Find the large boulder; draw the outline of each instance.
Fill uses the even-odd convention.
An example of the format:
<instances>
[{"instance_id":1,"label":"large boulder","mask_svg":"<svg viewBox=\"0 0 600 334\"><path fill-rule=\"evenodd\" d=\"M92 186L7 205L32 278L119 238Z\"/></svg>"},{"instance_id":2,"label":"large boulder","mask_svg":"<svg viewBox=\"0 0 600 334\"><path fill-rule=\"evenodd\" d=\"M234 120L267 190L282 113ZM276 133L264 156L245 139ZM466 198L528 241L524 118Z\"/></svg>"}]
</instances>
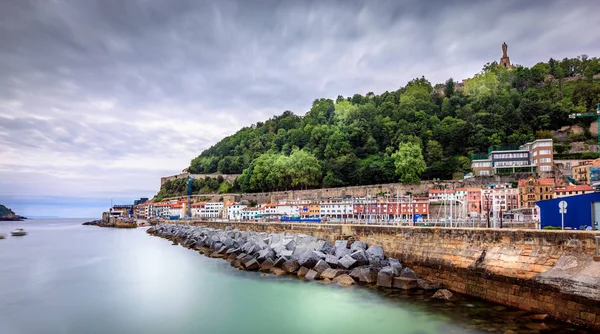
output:
<instances>
[{"instance_id":1,"label":"large boulder","mask_svg":"<svg viewBox=\"0 0 600 334\"><path fill-rule=\"evenodd\" d=\"M356 260L349 255L346 255L344 256L338 260L338 267L340 267L346 269L350 269L356 265Z\"/></svg>"},{"instance_id":2,"label":"large boulder","mask_svg":"<svg viewBox=\"0 0 600 334\"><path fill-rule=\"evenodd\" d=\"M442 284L440 282L428 280L426 279L419 279L417 280L418 288L425 290L437 290L442 288Z\"/></svg>"},{"instance_id":3,"label":"large boulder","mask_svg":"<svg viewBox=\"0 0 600 334\"><path fill-rule=\"evenodd\" d=\"M271 267L272 269L274 265L274 261L271 259L265 259L260 265L260 270L265 272L270 271Z\"/></svg>"},{"instance_id":4,"label":"large boulder","mask_svg":"<svg viewBox=\"0 0 600 334\"><path fill-rule=\"evenodd\" d=\"M449 290L445 289L439 289L439 290L435 292L431 298L435 299L450 300L452 299L453 295Z\"/></svg>"},{"instance_id":5,"label":"large boulder","mask_svg":"<svg viewBox=\"0 0 600 334\"><path fill-rule=\"evenodd\" d=\"M320 274L321 273L327 269L330 269L330 266L323 260L319 260L315 266L312 268Z\"/></svg>"},{"instance_id":6,"label":"large boulder","mask_svg":"<svg viewBox=\"0 0 600 334\"><path fill-rule=\"evenodd\" d=\"M287 260L282 266L282 270L283 269L288 273L293 273L300 268L298 261L294 259L289 259L291 260Z\"/></svg>"},{"instance_id":7,"label":"large boulder","mask_svg":"<svg viewBox=\"0 0 600 334\"><path fill-rule=\"evenodd\" d=\"M304 266L310 269L314 267L321 259L320 256L313 251L309 251L300 255L298 262L301 266Z\"/></svg>"},{"instance_id":8,"label":"large boulder","mask_svg":"<svg viewBox=\"0 0 600 334\"><path fill-rule=\"evenodd\" d=\"M387 259L389 263L388 265L394 268L399 272L402 270L402 265L400 261L400 260L393 258L389 258Z\"/></svg>"},{"instance_id":9,"label":"large boulder","mask_svg":"<svg viewBox=\"0 0 600 334\"><path fill-rule=\"evenodd\" d=\"M285 257L278 257L274 262L273 266L279 268L281 268L284 263L289 259Z\"/></svg>"},{"instance_id":10,"label":"large boulder","mask_svg":"<svg viewBox=\"0 0 600 334\"><path fill-rule=\"evenodd\" d=\"M298 269L297 276L302 277L306 275L310 269L309 269L305 267L301 267Z\"/></svg>"},{"instance_id":11,"label":"large boulder","mask_svg":"<svg viewBox=\"0 0 600 334\"><path fill-rule=\"evenodd\" d=\"M391 288L392 286L393 281L393 277L383 273L382 274L381 271L377 274L377 283L376 281L377 286L385 287L387 288Z\"/></svg>"},{"instance_id":12,"label":"large boulder","mask_svg":"<svg viewBox=\"0 0 600 334\"><path fill-rule=\"evenodd\" d=\"M401 270L400 275L402 277L410 278L414 279L418 279L419 278L417 274L411 269L407 267L406 267Z\"/></svg>"},{"instance_id":13,"label":"large boulder","mask_svg":"<svg viewBox=\"0 0 600 334\"><path fill-rule=\"evenodd\" d=\"M258 262L255 258L252 258L252 259L248 261L243 263L243 265L245 269L250 271L254 271L258 270L260 266Z\"/></svg>"},{"instance_id":14,"label":"large boulder","mask_svg":"<svg viewBox=\"0 0 600 334\"><path fill-rule=\"evenodd\" d=\"M380 266L385 257L384 252L382 247L377 245L373 245L375 246L370 246L365 252L369 261L370 265Z\"/></svg>"},{"instance_id":15,"label":"large boulder","mask_svg":"<svg viewBox=\"0 0 600 334\"><path fill-rule=\"evenodd\" d=\"M306 279L311 280L319 279L320 277L318 272L314 270L311 269L306 273L305 277Z\"/></svg>"},{"instance_id":16,"label":"large boulder","mask_svg":"<svg viewBox=\"0 0 600 334\"><path fill-rule=\"evenodd\" d=\"M257 260L262 261L266 260L267 259L272 259L275 257L275 253L271 250L267 249L264 249L260 251L259 250Z\"/></svg>"},{"instance_id":17,"label":"large boulder","mask_svg":"<svg viewBox=\"0 0 600 334\"><path fill-rule=\"evenodd\" d=\"M369 263L369 261L365 253L365 251L361 250L355 250L351 255L352 258L356 260L358 266L368 265Z\"/></svg>"},{"instance_id":18,"label":"large boulder","mask_svg":"<svg viewBox=\"0 0 600 334\"><path fill-rule=\"evenodd\" d=\"M377 280L377 272L375 269L368 266L362 266L356 268L351 271L349 275L355 280L358 281L365 283L375 283Z\"/></svg>"},{"instance_id":19,"label":"large boulder","mask_svg":"<svg viewBox=\"0 0 600 334\"><path fill-rule=\"evenodd\" d=\"M327 255L334 255L336 250L336 247L330 243L326 241L325 241L318 250L319 251Z\"/></svg>"},{"instance_id":20,"label":"large boulder","mask_svg":"<svg viewBox=\"0 0 600 334\"><path fill-rule=\"evenodd\" d=\"M334 269L331 268L327 269L321 273L320 274L322 278L334 279L335 278L341 275L346 273L346 271L344 270Z\"/></svg>"},{"instance_id":21,"label":"large boulder","mask_svg":"<svg viewBox=\"0 0 600 334\"><path fill-rule=\"evenodd\" d=\"M325 261L330 267L335 268L336 268L338 264L338 260L336 256L335 255L331 255L327 254L325 258Z\"/></svg>"},{"instance_id":22,"label":"large boulder","mask_svg":"<svg viewBox=\"0 0 600 334\"><path fill-rule=\"evenodd\" d=\"M410 290L419 288L418 280L414 279L405 277L395 277L393 280L393 287L396 288L406 290Z\"/></svg>"},{"instance_id":23,"label":"large boulder","mask_svg":"<svg viewBox=\"0 0 600 334\"><path fill-rule=\"evenodd\" d=\"M350 248L352 252L359 250L365 251L367 248L367 244L361 241L355 241L351 244L351 246Z\"/></svg>"},{"instance_id":24,"label":"large boulder","mask_svg":"<svg viewBox=\"0 0 600 334\"><path fill-rule=\"evenodd\" d=\"M340 285L347 286L355 284L355 281L349 275L345 274L335 277L333 281L338 284Z\"/></svg>"}]
</instances>

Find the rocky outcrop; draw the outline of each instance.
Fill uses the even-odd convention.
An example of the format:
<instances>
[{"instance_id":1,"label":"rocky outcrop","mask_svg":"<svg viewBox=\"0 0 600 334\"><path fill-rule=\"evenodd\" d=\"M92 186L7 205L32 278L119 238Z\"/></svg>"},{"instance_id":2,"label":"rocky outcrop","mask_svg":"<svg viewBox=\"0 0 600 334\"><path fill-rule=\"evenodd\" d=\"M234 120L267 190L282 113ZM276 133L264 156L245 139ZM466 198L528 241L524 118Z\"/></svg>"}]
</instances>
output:
<instances>
[{"instance_id":1,"label":"rocky outcrop","mask_svg":"<svg viewBox=\"0 0 600 334\"><path fill-rule=\"evenodd\" d=\"M421 279L410 268L403 268L400 259L385 257L383 248L378 245L368 245L361 241L337 241L335 245L325 240L304 234L274 233L235 230L229 227L224 230L198 226L163 224L148 228L148 234L159 236L212 257L219 257L227 259L233 267L244 270L270 272L280 276L285 274L296 275L307 280L321 280L341 285L364 284L376 284L383 288L420 289L419 281L425 281L424 285L439 286L439 283Z\"/></svg>"},{"instance_id":2,"label":"rocky outcrop","mask_svg":"<svg viewBox=\"0 0 600 334\"><path fill-rule=\"evenodd\" d=\"M83 223L82 225L91 226L105 227L120 228L136 228L137 226L136 222L134 221L116 221L112 219L108 221L99 220L95 220Z\"/></svg>"}]
</instances>

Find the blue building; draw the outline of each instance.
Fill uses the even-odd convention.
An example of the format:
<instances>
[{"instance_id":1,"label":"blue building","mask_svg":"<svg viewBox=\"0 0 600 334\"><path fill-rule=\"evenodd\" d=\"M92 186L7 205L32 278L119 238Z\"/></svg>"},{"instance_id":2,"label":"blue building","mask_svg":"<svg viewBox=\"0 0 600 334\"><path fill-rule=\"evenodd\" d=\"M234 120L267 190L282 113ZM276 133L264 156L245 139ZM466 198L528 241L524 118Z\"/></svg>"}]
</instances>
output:
<instances>
[{"instance_id":1,"label":"blue building","mask_svg":"<svg viewBox=\"0 0 600 334\"><path fill-rule=\"evenodd\" d=\"M539 201L535 203L540 209L540 217L541 227L550 226L561 227L562 213L561 215L560 202L565 202L564 224L565 228L575 229L580 230L590 226L594 229L598 229L598 222L600 222L600 192L578 195L547 200Z\"/></svg>"}]
</instances>

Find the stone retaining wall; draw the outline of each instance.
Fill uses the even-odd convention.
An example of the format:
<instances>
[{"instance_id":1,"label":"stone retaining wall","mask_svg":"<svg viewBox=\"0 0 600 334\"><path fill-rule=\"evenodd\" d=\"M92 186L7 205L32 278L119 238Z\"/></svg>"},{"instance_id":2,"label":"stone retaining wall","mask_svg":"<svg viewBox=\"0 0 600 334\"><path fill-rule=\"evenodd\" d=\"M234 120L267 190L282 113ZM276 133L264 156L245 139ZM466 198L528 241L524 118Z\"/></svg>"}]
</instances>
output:
<instances>
[{"instance_id":1,"label":"stone retaining wall","mask_svg":"<svg viewBox=\"0 0 600 334\"><path fill-rule=\"evenodd\" d=\"M553 231L529 230L408 227L326 224L253 223L192 222L198 225L219 228L229 225L242 230L303 233L331 241L349 236L368 243L382 245L387 256L399 258L423 277L440 281L451 290L526 310L548 314L553 317L576 324L600 329L600 263L592 260L595 249L595 238L599 233L580 231Z\"/></svg>"}]
</instances>

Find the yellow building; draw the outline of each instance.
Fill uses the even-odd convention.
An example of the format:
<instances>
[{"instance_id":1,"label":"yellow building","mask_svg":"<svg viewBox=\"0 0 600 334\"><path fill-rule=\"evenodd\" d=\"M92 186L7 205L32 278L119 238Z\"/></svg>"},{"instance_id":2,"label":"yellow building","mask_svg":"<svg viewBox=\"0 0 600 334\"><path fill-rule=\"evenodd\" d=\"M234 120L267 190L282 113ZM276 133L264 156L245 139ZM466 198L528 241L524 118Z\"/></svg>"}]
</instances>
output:
<instances>
[{"instance_id":1,"label":"yellow building","mask_svg":"<svg viewBox=\"0 0 600 334\"><path fill-rule=\"evenodd\" d=\"M519 204L520 208L535 208L535 202L541 200L554 199L554 188L555 184L553 178L536 178L531 176L528 178L523 180L519 180L518 186L519 192Z\"/></svg>"},{"instance_id":2,"label":"yellow building","mask_svg":"<svg viewBox=\"0 0 600 334\"><path fill-rule=\"evenodd\" d=\"M583 184L590 184L590 167L600 167L600 159L592 160L582 161L579 165L572 167L571 174L572 178L577 181Z\"/></svg>"}]
</instances>

